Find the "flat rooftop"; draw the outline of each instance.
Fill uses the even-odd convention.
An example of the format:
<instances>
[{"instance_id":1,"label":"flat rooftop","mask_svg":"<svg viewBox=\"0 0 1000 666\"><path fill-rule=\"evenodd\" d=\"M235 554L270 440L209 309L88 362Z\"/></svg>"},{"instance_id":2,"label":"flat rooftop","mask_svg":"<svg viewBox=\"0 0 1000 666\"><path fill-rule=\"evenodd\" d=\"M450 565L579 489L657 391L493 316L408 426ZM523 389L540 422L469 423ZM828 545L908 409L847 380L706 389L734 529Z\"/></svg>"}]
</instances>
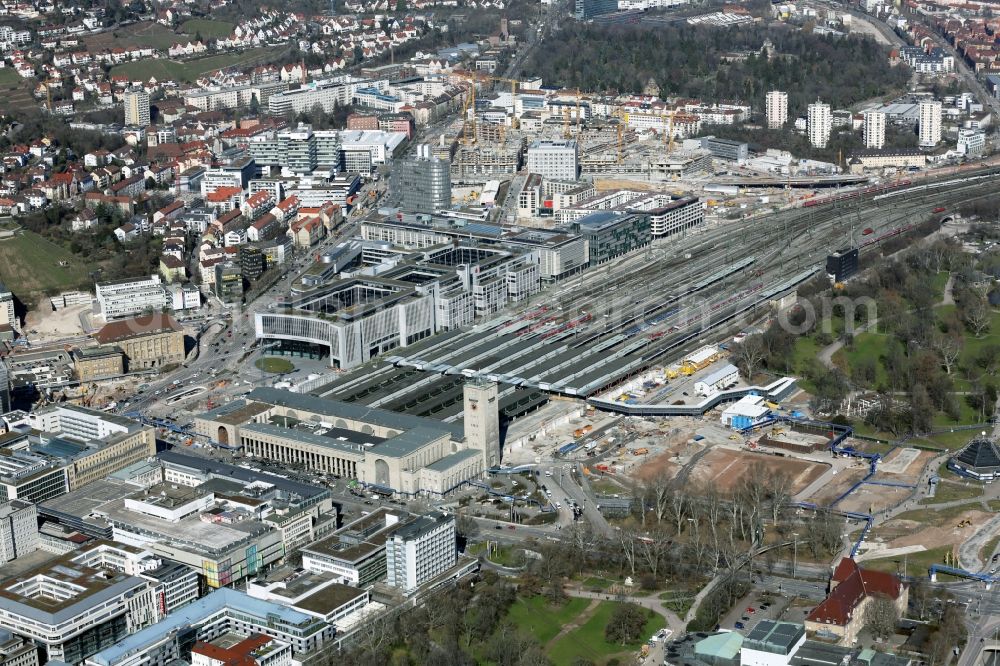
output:
<instances>
[{"instance_id":1,"label":"flat rooftop","mask_svg":"<svg viewBox=\"0 0 1000 666\"><path fill-rule=\"evenodd\" d=\"M214 556L223 554L230 549L272 529L260 521L246 520L230 524L216 524L202 521L199 515L190 515L176 522L171 522L143 513L127 510L123 499L113 501L98 508L96 512L107 517L111 522L130 530L137 530L157 540L169 545L198 553L204 553Z\"/></svg>"},{"instance_id":2,"label":"flat rooftop","mask_svg":"<svg viewBox=\"0 0 1000 666\"><path fill-rule=\"evenodd\" d=\"M294 608L317 614L326 615L330 613L361 596L364 596L367 592L358 588L338 583L332 583L295 603Z\"/></svg>"},{"instance_id":3,"label":"flat rooftop","mask_svg":"<svg viewBox=\"0 0 1000 666\"><path fill-rule=\"evenodd\" d=\"M0 587L0 609L47 624L60 624L131 589L144 584L142 579L124 574L89 568L70 561L78 553L72 552L49 563L6 581ZM40 591L34 583L44 580L64 592L65 596L57 596Z\"/></svg>"}]
</instances>

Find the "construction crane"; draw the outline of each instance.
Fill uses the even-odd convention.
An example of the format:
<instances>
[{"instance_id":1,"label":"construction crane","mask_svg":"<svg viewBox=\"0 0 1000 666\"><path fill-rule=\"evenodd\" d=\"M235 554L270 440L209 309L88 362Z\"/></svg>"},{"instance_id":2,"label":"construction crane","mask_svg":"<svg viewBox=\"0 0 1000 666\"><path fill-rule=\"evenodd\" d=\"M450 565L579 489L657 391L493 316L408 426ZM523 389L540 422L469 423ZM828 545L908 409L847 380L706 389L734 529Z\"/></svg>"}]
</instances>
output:
<instances>
[{"instance_id":1,"label":"construction crane","mask_svg":"<svg viewBox=\"0 0 1000 666\"><path fill-rule=\"evenodd\" d=\"M463 106L462 119L463 117L462 134L462 143L465 145L471 145L475 143L477 139L475 102L476 81L470 81L469 91Z\"/></svg>"},{"instance_id":2,"label":"construction crane","mask_svg":"<svg viewBox=\"0 0 1000 666\"><path fill-rule=\"evenodd\" d=\"M581 94L578 88L576 92L576 107L575 111L576 115L576 126L575 130L576 138L579 142L580 128L580 110Z\"/></svg>"},{"instance_id":3,"label":"construction crane","mask_svg":"<svg viewBox=\"0 0 1000 666\"><path fill-rule=\"evenodd\" d=\"M628 122L628 115L624 110L619 107L616 107L611 114L618 119L617 128L617 163L620 164L623 162L623 144L624 128Z\"/></svg>"},{"instance_id":4,"label":"construction crane","mask_svg":"<svg viewBox=\"0 0 1000 666\"><path fill-rule=\"evenodd\" d=\"M489 81L495 84L500 83L510 84L511 88L513 110L511 124L512 129L519 129L519 122L517 116L517 96L519 80L485 75L479 72L454 72L453 75L470 82L470 93L463 108L463 141L467 146L470 142L465 139L468 135L466 128L471 129L471 143L476 141L475 92L477 84L483 81ZM471 108L471 115L468 113Z\"/></svg>"}]
</instances>

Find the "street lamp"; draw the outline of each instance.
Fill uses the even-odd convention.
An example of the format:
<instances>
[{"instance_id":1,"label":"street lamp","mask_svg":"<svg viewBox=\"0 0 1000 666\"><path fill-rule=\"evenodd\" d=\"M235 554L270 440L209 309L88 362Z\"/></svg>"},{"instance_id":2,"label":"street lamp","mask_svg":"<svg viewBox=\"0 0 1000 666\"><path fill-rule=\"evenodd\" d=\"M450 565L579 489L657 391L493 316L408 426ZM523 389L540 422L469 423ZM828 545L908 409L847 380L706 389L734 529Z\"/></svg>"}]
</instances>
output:
<instances>
[{"instance_id":1,"label":"street lamp","mask_svg":"<svg viewBox=\"0 0 1000 666\"><path fill-rule=\"evenodd\" d=\"M792 577L795 578L796 577L797 555L797 541L798 533L792 533L793 539L793 556Z\"/></svg>"}]
</instances>

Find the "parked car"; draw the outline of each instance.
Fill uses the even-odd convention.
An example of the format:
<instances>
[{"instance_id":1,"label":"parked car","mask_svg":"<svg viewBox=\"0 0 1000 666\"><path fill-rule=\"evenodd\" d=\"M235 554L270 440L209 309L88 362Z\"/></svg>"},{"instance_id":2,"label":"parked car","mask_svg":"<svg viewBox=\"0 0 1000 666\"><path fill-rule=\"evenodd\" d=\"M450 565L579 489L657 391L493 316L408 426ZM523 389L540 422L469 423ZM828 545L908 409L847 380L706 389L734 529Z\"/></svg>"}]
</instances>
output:
<instances>
[{"instance_id":1,"label":"parked car","mask_svg":"<svg viewBox=\"0 0 1000 666\"><path fill-rule=\"evenodd\" d=\"M737 629L741 630L745 628L745 626L743 622L736 622L734 626Z\"/></svg>"}]
</instances>

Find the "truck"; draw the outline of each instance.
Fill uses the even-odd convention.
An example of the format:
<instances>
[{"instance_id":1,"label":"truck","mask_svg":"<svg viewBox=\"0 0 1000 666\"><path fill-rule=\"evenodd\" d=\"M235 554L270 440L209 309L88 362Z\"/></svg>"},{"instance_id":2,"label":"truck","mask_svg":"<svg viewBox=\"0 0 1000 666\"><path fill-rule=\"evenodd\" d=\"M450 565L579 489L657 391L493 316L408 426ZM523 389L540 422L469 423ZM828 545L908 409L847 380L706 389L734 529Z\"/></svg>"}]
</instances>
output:
<instances>
[{"instance_id":1,"label":"truck","mask_svg":"<svg viewBox=\"0 0 1000 666\"><path fill-rule=\"evenodd\" d=\"M638 456L640 456L648 454L648 448L644 447L641 447L636 449L632 451L633 455Z\"/></svg>"}]
</instances>

